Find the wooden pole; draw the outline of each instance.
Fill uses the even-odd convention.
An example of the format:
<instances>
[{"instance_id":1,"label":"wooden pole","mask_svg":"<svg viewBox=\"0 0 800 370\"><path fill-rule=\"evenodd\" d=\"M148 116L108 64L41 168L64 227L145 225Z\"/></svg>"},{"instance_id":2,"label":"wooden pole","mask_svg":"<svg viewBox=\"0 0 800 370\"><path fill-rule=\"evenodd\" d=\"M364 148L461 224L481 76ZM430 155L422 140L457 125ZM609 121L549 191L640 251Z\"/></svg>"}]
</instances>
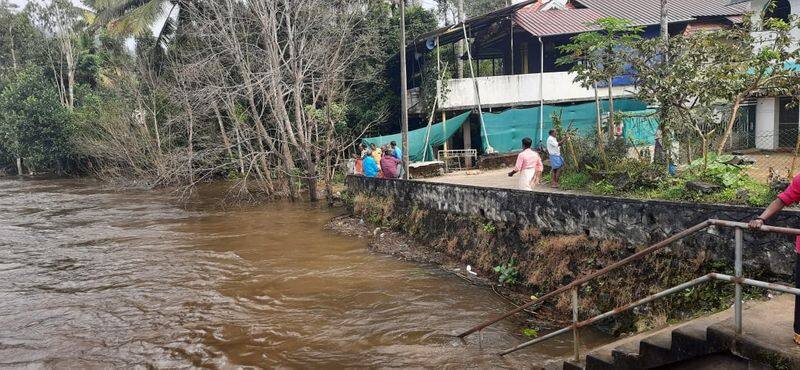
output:
<instances>
[{"instance_id":1,"label":"wooden pole","mask_svg":"<svg viewBox=\"0 0 800 370\"><path fill-rule=\"evenodd\" d=\"M444 98L443 96L442 70L441 65L440 40L438 36L436 38L437 62L437 77L439 81L437 85L437 100L440 100ZM443 127L443 131L446 135L447 130L447 126L446 117L444 110L441 110L442 121ZM444 150L447 151L449 147L448 143L449 139L443 143Z\"/></svg>"},{"instance_id":2,"label":"wooden pole","mask_svg":"<svg viewBox=\"0 0 800 370\"><path fill-rule=\"evenodd\" d=\"M403 167L404 171L403 178L407 180L409 177L409 159L408 116L407 83L407 69L405 33L405 0L400 0L400 47L401 69L401 90L402 128L401 126L402 134Z\"/></svg>"}]
</instances>

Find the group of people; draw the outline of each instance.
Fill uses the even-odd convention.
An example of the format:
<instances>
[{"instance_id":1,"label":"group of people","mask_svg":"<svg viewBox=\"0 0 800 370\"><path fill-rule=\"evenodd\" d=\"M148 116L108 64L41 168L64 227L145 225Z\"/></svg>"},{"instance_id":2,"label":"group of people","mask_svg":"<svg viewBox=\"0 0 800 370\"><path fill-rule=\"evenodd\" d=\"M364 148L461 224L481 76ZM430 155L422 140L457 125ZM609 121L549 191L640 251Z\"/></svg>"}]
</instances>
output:
<instances>
[{"instance_id":1,"label":"group of people","mask_svg":"<svg viewBox=\"0 0 800 370\"><path fill-rule=\"evenodd\" d=\"M541 182L541 176L543 172L544 166L541 156L537 151L532 149L532 140L529 138L523 138L522 143L523 150L517 157L515 168L507 176L512 177L518 173L521 174L518 183L518 189L523 190L532 191L534 187ZM559 187L559 177L565 163L561 153L561 146L565 141L569 139L568 135L559 141L556 130L550 130L546 145L546 149L549 157L552 171L551 178L552 185L555 189Z\"/></svg>"},{"instance_id":2,"label":"group of people","mask_svg":"<svg viewBox=\"0 0 800 370\"><path fill-rule=\"evenodd\" d=\"M368 177L389 178L400 178L403 174L403 153L401 148L397 146L396 142L392 141L390 144L379 147L374 143L370 144L368 148L364 143L359 144L357 158L355 158L355 164L354 173Z\"/></svg>"}]
</instances>

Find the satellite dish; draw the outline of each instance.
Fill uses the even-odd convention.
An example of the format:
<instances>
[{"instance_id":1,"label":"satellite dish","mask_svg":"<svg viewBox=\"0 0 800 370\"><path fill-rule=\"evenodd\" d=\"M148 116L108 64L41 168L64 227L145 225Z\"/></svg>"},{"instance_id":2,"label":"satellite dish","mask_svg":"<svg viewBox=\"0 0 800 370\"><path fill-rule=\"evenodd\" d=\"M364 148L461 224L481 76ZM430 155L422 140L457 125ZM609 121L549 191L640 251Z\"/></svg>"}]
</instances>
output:
<instances>
[{"instance_id":1,"label":"satellite dish","mask_svg":"<svg viewBox=\"0 0 800 370\"><path fill-rule=\"evenodd\" d=\"M428 50L432 50L436 47L436 43L434 38L428 38L426 41L426 46Z\"/></svg>"}]
</instances>

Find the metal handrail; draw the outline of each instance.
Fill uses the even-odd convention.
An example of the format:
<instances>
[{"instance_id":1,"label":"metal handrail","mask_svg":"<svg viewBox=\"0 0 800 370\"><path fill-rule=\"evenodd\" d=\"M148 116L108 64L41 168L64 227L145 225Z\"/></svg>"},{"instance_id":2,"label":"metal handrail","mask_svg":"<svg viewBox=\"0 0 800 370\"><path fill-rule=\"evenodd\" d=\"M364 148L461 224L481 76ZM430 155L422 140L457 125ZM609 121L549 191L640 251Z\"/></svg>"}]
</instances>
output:
<instances>
[{"instance_id":1,"label":"metal handrail","mask_svg":"<svg viewBox=\"0 0 800 370\"><path fill-rule=\"evenodd\" d=\"M476 326L458 335L462 338L535 305L539 305L547 299L569 290L573 291L572 297L573 309L573 324L567 327L501 352L501 356L551 338L570 330L574 330L576 361L579 357L577 329L603 318L609 317L637 306L676 292L714 279L733 282L736 286L735 295L735 321L737 334L741 334L741 285L744 284L800 295L800 289L791 288L779 285L748 279L742 278L742 231L749 228L747 223L709 219L674 235L643 250L605 268L584 276L541 297L504 314ZM677 241L692 235L710 226L735 227L735 276L713 273L701 277L608 312L578 323L577 310L577 291L579 287L610 272L643 258ZM787 228L763 225L758 231L794 235L800 235L800 229Z\"/></svg>"}]
</instances>

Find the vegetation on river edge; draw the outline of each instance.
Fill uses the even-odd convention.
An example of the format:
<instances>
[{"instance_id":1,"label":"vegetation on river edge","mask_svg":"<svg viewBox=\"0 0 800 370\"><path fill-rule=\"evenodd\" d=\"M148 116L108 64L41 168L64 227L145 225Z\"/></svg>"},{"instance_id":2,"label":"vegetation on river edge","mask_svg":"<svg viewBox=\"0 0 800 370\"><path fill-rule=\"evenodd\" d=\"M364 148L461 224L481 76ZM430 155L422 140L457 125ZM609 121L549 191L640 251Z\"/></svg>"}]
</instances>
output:
<instances>
[{"instance_id":1,"label":"vegetation on river edge","mask_svg":"<svg viewBox=\"0 0 800 370\"><path fill-rule=\"evenodd\" d=\"M347 199L354 215L376 225L401 231L414 239L420 255L433 252L443 254L459 265L471 265L480 275L498 278L505 274L507 284L522 294L540 296L564 285L579 277L598 270L633 254L637 248L614 240L596 240L583 235L564 235L544 234L537 228L413 208L409 211L397 208L391 199L359 195ZM732 273L733 267L731 263L711 259L708 251L687 247L676 246L656 253L583 286L580 291L580 311L583 318L591 317L710 272ZM719 282L711 282L645 305L599 324L603 328L614 333L658 327L666 323L728 308L733 300L733 286ZM556 314L554 318L571 318L570 294L563 294L545 305ZM750 298L762 297L763 292L753 289L744 289ZM749 271L752 275L770 280L765 271Z\"/></svg>"}]
</instances>

